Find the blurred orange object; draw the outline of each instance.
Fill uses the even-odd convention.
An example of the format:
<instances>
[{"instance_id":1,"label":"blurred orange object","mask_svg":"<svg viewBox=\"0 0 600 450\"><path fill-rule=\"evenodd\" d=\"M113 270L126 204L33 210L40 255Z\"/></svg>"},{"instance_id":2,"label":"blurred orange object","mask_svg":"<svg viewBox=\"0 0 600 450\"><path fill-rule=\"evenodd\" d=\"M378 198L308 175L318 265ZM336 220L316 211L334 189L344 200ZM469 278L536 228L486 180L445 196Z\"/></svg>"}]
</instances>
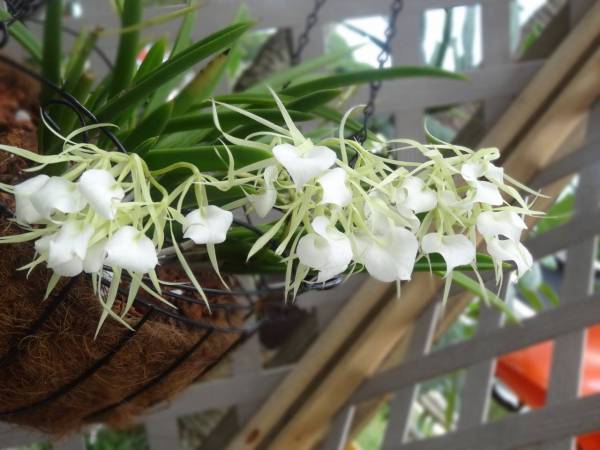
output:
<instances>
[{"instance_id":1,"label":"blurred orange object","mask_svg":"<svg viewBox=\"0 0 600 450\"><path fill-rule=\"evenodd\" d=\"M547 341L500 357L497 361L496 376L506 384L519 398L525 404L533 408L538 408L544 405L547 391L553 348L553 341ZM580 391L580 395L584 396L600 392L600 325L588 328L584 357L583 370ZM578 447L584 450L600 450L600 432L585 435L578 438Z\"/></svg>"}]
</instances>

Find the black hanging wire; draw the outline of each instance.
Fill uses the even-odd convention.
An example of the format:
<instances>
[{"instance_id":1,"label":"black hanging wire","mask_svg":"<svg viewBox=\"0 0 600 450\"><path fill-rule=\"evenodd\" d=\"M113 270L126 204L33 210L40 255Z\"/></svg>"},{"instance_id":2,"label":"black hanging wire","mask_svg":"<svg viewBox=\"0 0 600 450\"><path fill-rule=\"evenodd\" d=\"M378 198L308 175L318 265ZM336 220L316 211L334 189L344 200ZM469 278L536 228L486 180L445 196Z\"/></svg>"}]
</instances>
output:
<instances>
[{"instance_id":1,"label":"black hanging wire","mask_svg":"<svg viewBox=\"0 0 600 450\"><path fill-rule=\"evenodd\" d=\"M391 45L397 31L397 19L404 7L404 0L393 0L391 4L390 9L387 28L385 32L385 41L377 58L378 64L378 68L382 69L390 57L391 53ZM369 123L375 111L375 102L382 85L382 80L372 80L369 85L369 96L368 101L363 111L363 117L362 128L352 137L362 144L366 141L368 132Z\"/></svg>"},{"instance_id":2,"label":"black hanging wire","mask_svg":"<svg viewBox=\"0 0 600 450\"><path fill-rule=\"evenodd\" d=\"M291 55L291 61L292 65L296 65L300 62L302 53L304 49L309 42L310 38L310 34L312 30L318 22L318 15L321 9L326 2L326 0L315 0L312 11L308 15L305 22L305 27L303 31L299 37L296 46Z\"/></svg>"}]
</instances>

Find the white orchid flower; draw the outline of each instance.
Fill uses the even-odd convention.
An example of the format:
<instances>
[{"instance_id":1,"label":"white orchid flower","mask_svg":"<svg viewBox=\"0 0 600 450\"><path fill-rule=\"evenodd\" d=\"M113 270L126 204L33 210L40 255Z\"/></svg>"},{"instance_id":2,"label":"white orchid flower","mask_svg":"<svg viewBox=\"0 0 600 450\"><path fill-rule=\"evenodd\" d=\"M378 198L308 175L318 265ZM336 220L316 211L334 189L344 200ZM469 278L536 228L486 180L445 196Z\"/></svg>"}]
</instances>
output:
<instances>
[{"instance_id":1,"label":"white orchid flower","mask_svg":"<svg viewBox=\"0 0 600 450\"><path fill-rule=\"evenodd\" d=\"M34 206L31 199L32 195L40 189L46 183L49 178L47 175L38 175L14 186L14 194L16 203L15 214L18 221L29 224L38 223L44 219L44 217Z\"/></svg>"},{"instance_id":2,"label":"white orchid flower","mask_svg":"<svg viewBox=\"0 0 600 450\"><path fill-rule=\"evenodd\" d=\"M264 218L270 213L274 206L277 198L277 192L274 186L274 183L277 178L278 172L278 168L275 166L268 166L264 172L264 193L249 195L248 198L256 213L259 217Z\"/></svg>"},{"instance_id":3,"label":"white orchid flower","mask_svg":"<svg viewBox=\"0 0 600 450\"><path fill-rule=\"evenodd\" d=\"M217 244L225 241L227 232L231 226L233 221L233 214L229 211L223 209L213 205L209 205L195 210L191 212L185 217L185 221L183 225L184 233L184 238L188 238L197 244Z\"/></svg>"},{"instance_id":4,"label":"white orchid flower","mask_svg":"<svg viewBox=\"0 0 600 450\"><path fill-rule=\"evenodd\" d=\"M83 262L86 257L89 241L95 231L92 226L83 222L71 221L67 221L63 225L56 233L42 237L35 242L35 247L38 252L47 257L47 265L57 274L61 276L74 277L83 271Z\"/></svg>"},{"instance_id":5,"label":"white orchid flower","mask_svg":"<svg viewBox=\"0 0 600 450\"><path fill-rule=\"evenodd\" d=\"M86 201L78 189L77 184L60 177L53 176L49 178L43 186L31 195L31 201L34 207L40 214L44 218L49 218L56 211L64 213L75 213L81 211L86 205Z\"/></svg>"},{"instance_id":6,"label":"white orchid flower","mask_svg":"<svg viewBox=\"0 0 600 450\"><path fill-rule=\"evenodd\" d=\"M408 176L396 192L396 200L397 204L412 211L416 214L429 211L435 208L437 204L437 195L435 191L425 186L425 182L421 178L413 176Z\"/></svg>"},{"instance_id":7,"label":"white orchid flower","mask_svg":"<svg viewBox=\"0 0 600 450\"><path fill-rule=\"evenodd\" d=\"M438 253L442 256L446 264L447 270L447 274L451 272L455 267L471 264L475 259L476 251L475 245L466 236L458 234L448 235L441 235L437 233L430 233L422 237L421 247L425 254Z\"/></svg>"},{"instance_id":8,"label":"white orchid flower","mask_svg":"<svg viewBox=\"0 0 600 450\"><path fill-rule=\"evenodd\" d=\"M486 239L494 237L503 236L514 241L519 241L522 231L528 227L520 216L513 211L504 210L506 211L486 211L481 213L477 218L477 228L480 234Z\"/></svg>"},{"instance_id":9,"label":"white orchid flower","mask_svg":"<svg viewBox=\"0 0 600 450\"><path fill-rule=\"evenodd\" d=\"M106 257L105 264L115 267L118 267L134 273L147 273L153 270L158 263L157 253L153 241L133 226L123 226L116 231L108 240L106 244L105 251Z\"/></svg>"},{"instance_id":10,"label":"white orchid flower","mask_svg":"<svg viewBox=\"0 0 600 450\"><path fill-rule=\"evenodd\" d=\"M337 158L335 152L327 147L323 146L313 146L305 150L286 143L277 145L273 149L273 154L279 163L287 170L295 184L296 189L299 190L309 181L314 178L319 176L333 165Z\"/></svg>"},{"instance_id":11,"label":"white orchid flower","mask_svg":"<svg viewBox=\"0 0 600 450\"><path fill-rule=\"evenodd\" d=\"M390 226L385 234L376 235L376 239L366 235L355 237L355 245L356 249L355 260L363 265L371 276L383 282L391 282L399 280L410 280L418 250L418 241L414 234L404 228L396 226Z\"/></svg>"},{"instance_id":12,"label":"white orchid flower","mask_svg":"<svg viewBox=\"0 0 600 450\"><path fill-rule=\"evenodd\" d=\"M111 220L115 217L117 205L125 196L125 192L117 182L112 174L106 170L94 169L84 171L79 180L79 188L84 197L101 217Z\"/></svg>"},{"instance_id":13,"label":"white orchid flower","mask_svg":"<svg viewBox=\"0 0 600 450\"><path fill-rule=\"evenodd\" d=\"M519 242L508 239L501 240L499 237L493 237L485 241L487 244L487 250L490 256L498 262L507 261L514 261L517 266L518 277L522 276L532 267L533 261L532 256L525 246Z\"/></svg>"},{"instance_id":14,"label":"white orchid flower","mask_svg":"<svg viewBox=\"0 0 600 450\"><path fill-rule=\"evenodd\" d=\"M503 168L495 166L494 164L486 160L479 160L464 163L461 168L461 175L475 190L475 194L473 201L487 204L495 206L503 204L503 200L500 192L497 186L503 184ZM479 180L484 177L490 181Z\"/></svg>"},{"instance_id":15,"label":"white orchid flower","mask_svg":"<svg viewBox=\"0 0 600 450\"><path fill-rule=\"evenodd\" d=\"M338 167L329 170L317 179L323 190L323 193L321 201L322 204L333 204L344 207L350 204L352 200L352 190L346 185L347 175L344 169Z\"/></svg>"},{"instance_id":16,"label":"white orchid flower","mask_svg":"<svg viewBox=\"0 0 600 450\"><path fill-rule=\"evenodd\" d=\"M302 237L299 241L296 250L300 262L306 266L319 271L317 282L324 282L345 271L352 259L352 247L349 238L343 233L331 226L327 217L323 216L318 216L313 219L311 225L315 233L310 233Z\"/></svg>"}]
</instances>

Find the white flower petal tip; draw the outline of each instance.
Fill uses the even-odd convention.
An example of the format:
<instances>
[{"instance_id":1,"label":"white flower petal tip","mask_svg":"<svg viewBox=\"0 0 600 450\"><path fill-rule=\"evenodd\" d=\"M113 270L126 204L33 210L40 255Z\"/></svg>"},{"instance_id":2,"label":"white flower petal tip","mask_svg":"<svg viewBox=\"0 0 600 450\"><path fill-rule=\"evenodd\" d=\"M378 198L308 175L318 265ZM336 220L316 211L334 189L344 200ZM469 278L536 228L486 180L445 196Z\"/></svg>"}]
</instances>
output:
<instances>
[{"instance_id":1,"label":"white flower petal tip","mask_svg":"<svg viewBox=\"0 0 600 450\"><path fill-rule=\"evenodd\" d=\"M35 209L39 212L42 217L47 219L56 211L64 213L75 213L81 211L86 205L86 201L78 189L76 184L60 177L50 177L43 186L31 195L31 201Z\"/></svg>"},{"instance_id":2,"label":"white flower petal tip","mask_svg":"<svg viewBox=\"0 0 600 450\"><path fill-rule=\"evenodd\" d=\"M387 233L377 237L377 241L368 236L357 236L355 239L355 245L356 249L355 260L364 265L369 274L374 278L383 282L392 282L397 281L410 280L412 275L418 249L418 241L414 234L402 227L390 227Z\"/></svg>"},{"instance_id":3,"label":"white flower petal tip","mask_svg":"<svg viewBox=\"0 0 600 450\"><path fill-rule=\"evenodd\" d=\"M111 220L115 217L117 205L125 196L125 192L117 182L111 173L105 170L92 169L84 172L79 179L79 189L84 197L101 217Z\"/></svg>"},{"instance_id":4,"label":"white flower petal tip","mask_svg":"<svg viewBox=\"0 0 600 450\"><path fill-rule=\"evenodd\" d=\"M322 204L334 204L343 207L349 205L352 201L352 190L346 185L347 175L343 168L337 168L331 169L317 179L323 190L323 193L321 201Z\"/></svg>"},{"instance_id":5,"label":"white flower petal tip","mask_svg":"<svg viewBox=\"0 0 600 450\"><path fill-rule=\"evenodd\" d=\"M424 181L418 177L408 176L404 181L400 188L398 189L396 198L397 204L402 206L411 210L416 214L429 211L433 209L437 206L437 195L435 191L426 187Z\"/></svg>"},{"instance_id":6,"label":"white flower petal tip","mask_svg":"<svg viewBox=\"0 0 600 450\"><path fill-rule=\"evenodd\" d=\"M83 262L83 271L87 273L96 273L102 270L106 256L106 248L107 240L103 239L97 243L92 246L88 248L86 256Z\"/></svg>"},{"instance_id":7,"label":"white flower petal tip","mask_svg":"<svg viewBox=\"0 0 600 450\"><path fill-rule=\"evenodd\" d=\"M422 237L421 246L423 252L427 254L434 253L439 253L443 258L446 264L447 269L446 274L450 273L455 267L471 264L475 260L476 252L475 245L465 235L440 235L436 233L430 233Z\"/></svg>"},{"instance_id":8,"label":"white flower petal tip","mask_svg":"<svg viewBox=\"0 0 600 450\"><path fill-rule=\"evenodd\" d=\"M525 246L519 242L508 239L502 240L496 237L486 240L488 253L498 262L507 261L514 261L517 267L517 273L519 278L523 276L533 265L533 261L532 256Z\"/></svg>"},{"instance_id":9,"label":"white flower petal tip","mask_svg":"<svg viewBox=\"0 0 600 450\"><path fill-rule=\"evenodd\" d=\"M264 179L265 189L262 193L249 195L248 199L253 208L258 216L262 218L266 217L271 211L276 204L277 196L277 192L274 187L274 183L277 178L278 170L276 166L268 166L264 172Z\"/></svg>"},{"instance_id":10,"label":"white flower petal tip","mask_svg":"<svg viewBox=\"0 0 600 450\"><path fill-rule=\"evenodd\" d=\"M477 161L470 161L463 164L461 168L461 176L468 182L475 181L482 177L484 177L493 182L499 184L503 184L504 172L503 167L499 167L488 161L484 160L479 160Z\"/></svg>"},{"instance_id":11,"label":"white flower petal tip","mask_svg":"<svg viewBox=\"0 0 600 450\"><path fill-rule=\"evenodd\" d=\"M516 213L512 211L500 211L496 212L492 211L486 211L481 213L477 218L477 228L480 234L487 239L494 237L502 236L515 241L519 241L522 231L528 228L522 218Z\"/></svg>"},{"instance_id":12,"label":"white flower petal tip","mask_svg":"<svg viewBox=\"0 0 600 450\"><path fill-rule=\"evenodd\" d=\"M34 207L31 198L33 194L43 187L49 178L47 175L38 175L14 186L14 193L16 205L15 214L18 221L30 224L37 223L43 220L44 216Z\"/></svg>"},{"instance_id":13,"label":"white flower petal tip","mask_svg":"<svg viewBox=\"0 0 600 450\"><path fill-rule=\"evenodd\" d=\"M34 244L37 252L45 256L47 260L48 267L54 271L58 275L70 277L78 275L83 269L83 262L87 254L89 241L93 234L94 230L92 226L81 222L69 221L64 224L57 233L38 239Z\"/></svg>"},{"instance_id":14,"label":"white flower petal tip","mask_svg":"<svg viewBox=\"0 0 600 450\"><path fill-rule=\"evenodd\" d=\"M151 239L146 236L140 231L132 226L124 226L116 231L108 240L105 249L106 255L105 264L124 269L130 272L141 273L147 273L154 269L158 262L157 254L154 244Z\"/></svg>"},{"instance_id":15,"label":"white flower petal tip","mask_svg":"<svg viewBox=\"0 0 600 450\"><path fill-rule=\"evenodd\" d=\"M342 273L346 270L352 259L352 247L349 238L343 233L331 226L327 217L323 216L316 216L311 223L314 233L310 233L304 236L299 240L296 251L300 262L306 266L319 271L318 275L317 282L324 282Z\"/></svg>"},{"instance_id":16,"label":"white flower petal tip","mask_svg":"<svg viewBox=\"0 0 600 450\"><path fill-rule=\"evenodd\" d=\"M494 206L498 206L503 204L503 199L497 186L490 182L484 181L475 181L471 183L475 188L476 192L473 201L476 202L487 204Z\"/></svg>"},{"instance_id":17,"label":"white flower petal tip","mask_svg":"<svg viewBox=\"0 0 600 450\"><path fill-rule=\"evenodd\" d=\"M308 182L312 179L319 176L333 165L337 158L334 151L324 146L315 146L306 151L302 151L298 148L290 144L278 144L273 149L273 154L279 163L287 170L295 184L296 189L299 190Z\"/></svg>"},{"instance_id":18,"label":"white flower petal tip","mask_svg":"<svg viewBox=\"0 0 600 450\"><path fill-rule=\"evenodd\" d=\"M224 242L226 239L227 232L231 226L233 221L233 214L229 211L223 209L213 205L209 205L195 210L191 212L185 217L184 230L184 237L190 239L197 244L218 244Z\"/></svg>"}]
</instances>

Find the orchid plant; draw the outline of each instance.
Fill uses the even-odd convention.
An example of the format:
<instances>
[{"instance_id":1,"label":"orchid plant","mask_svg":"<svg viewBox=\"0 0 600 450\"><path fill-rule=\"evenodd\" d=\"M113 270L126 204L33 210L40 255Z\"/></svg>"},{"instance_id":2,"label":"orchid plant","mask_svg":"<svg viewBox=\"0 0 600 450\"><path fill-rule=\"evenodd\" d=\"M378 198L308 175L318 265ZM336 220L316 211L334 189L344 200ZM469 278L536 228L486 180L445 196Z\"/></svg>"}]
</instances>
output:
<instances>
[{"instance_id":1,"label":"orchid plant","mask_svg":"<svg viewBox=\"0 0 600 450\"><path fill-rule=\"evenodd\" d=\"M227 241L235 210L244 209L268 220L263 234L254 241L247 254L248 260L264 250L273 251L285 267L285 292L295 296L303 282L323 283L335 277L346 276L363 269L379 281L399 283L411 279L417 261L441 255L445 277L450 284L454 270L473 269L477 274L476 236L482 236L499 278L505 261L515 262L519 277L531 267L532 257L519 239L526 226L522 217L536 214L518 190L536 194L506 175L494 162L500 157L497 149L472 150L447 143L423 144L407 139L392 139L383 144L392 150L383 156L344 136L346 123L353 110L344 115L337 135L314 143L299 130L280 98L271 92L285 125L279 125L243 108L213 101L212 114L227 156L225 173L199 171L198 166L182 161L153 171L138 154L103 150L94 144L75 142L76 135L105 124L84 127L63 138L63 150L55 155L42 155L3 144L0 149L37 163L32 172L56 164L68 167L61 176L37 175L15 186L0 185L16 197L16 223L26 232L0 238L0 244L34 241L36 253L33 261L21 269L31 270L44 262L53 272L47 291L48 295L60 279L89 272L104 308L99 327L109 315L123 321L140 288L164 302L155 269L162 259L174 253L198 292L206 299L184 253L189 244L204 246L213 268L220 273L216 246ZM233 111L267 128L239 138L222 129L217 106ZM260 151L267 157L238 168L230 144ZM131 276L127 303L120 317L113 310L123 270ZM210 203L207 188L225 192L241 188L244 196L221 206ZM408 149L418 149L425 158L425 163L406 162L392 157ZM173 171L178 171L178 184L167 188L162 182ZM104 295L99 285L108 278L111 284Z\"/></svg>"}]
</instances>

